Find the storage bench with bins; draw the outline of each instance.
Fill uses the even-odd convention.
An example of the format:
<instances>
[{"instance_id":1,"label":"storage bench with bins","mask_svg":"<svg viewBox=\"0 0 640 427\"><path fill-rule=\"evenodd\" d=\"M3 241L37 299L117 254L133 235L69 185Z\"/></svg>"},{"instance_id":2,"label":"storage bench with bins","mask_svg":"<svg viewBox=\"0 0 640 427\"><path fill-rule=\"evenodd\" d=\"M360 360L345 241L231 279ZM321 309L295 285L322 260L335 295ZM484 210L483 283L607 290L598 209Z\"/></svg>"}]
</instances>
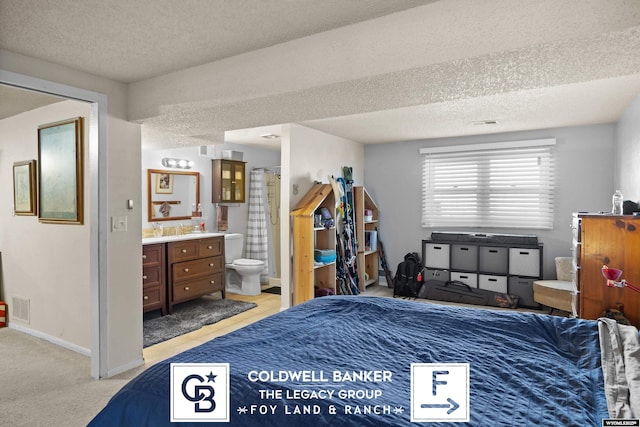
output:
<instances>
[{"instance_id":1,"label":"storage bench with bins","mask_svg":"<svg viewBox=\"0 0 640 427\"><path fill-rule=\"evenodd\" d=\"M433 232L430 239L422 240L422 259L426 269L424 280L458 280L471 287L504 293L519 295L519 306L539 309L539 304L533 300L532 282L542 277L542 259L543 245L539 243L536 236L522 235Z\"/></svg>"}]
</instances>

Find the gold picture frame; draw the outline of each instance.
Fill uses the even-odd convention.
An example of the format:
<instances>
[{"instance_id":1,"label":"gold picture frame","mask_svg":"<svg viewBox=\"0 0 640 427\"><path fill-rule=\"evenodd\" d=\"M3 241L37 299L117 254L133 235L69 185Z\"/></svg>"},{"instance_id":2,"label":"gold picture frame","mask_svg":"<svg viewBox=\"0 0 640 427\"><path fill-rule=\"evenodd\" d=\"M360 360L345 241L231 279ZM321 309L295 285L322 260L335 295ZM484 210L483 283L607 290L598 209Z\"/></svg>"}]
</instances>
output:
<instances>
[{"instance_id":1,"label":"gold picture frame","mask_svg":"<svg viewBox=\"0 0 640 427\"><path fill-rule=\"evenodd\" d=\"M39 221L43 223L74 224L79 225L83 224L84 187L83 182L83 147L84 121L81 117L38 126L38 213Z\"/></svg>"},{"instance_id":2,"label":"gold picture frame","mask_svg":"<svg viewBox=\"0 0 640 427\"><path fill-rule=\"evenodd\" d=\"M29 160L27 161L15 162L13 165L13 179L14 201L14 211L15 215L30 216L35 216L37 212L36 174L36 160Z\"/></svg>"},{"instance_id":3,"label":"gold picture frame","mask_svg":"<svg viewBox=\"0 0 640 427\"><path fill-rule=\"evenodd\" d=\"M155 190L156 194L172 194L173 192L174 179L172 173L166 172L168 173L156 173Z\"/></svg>"}]
</instances>

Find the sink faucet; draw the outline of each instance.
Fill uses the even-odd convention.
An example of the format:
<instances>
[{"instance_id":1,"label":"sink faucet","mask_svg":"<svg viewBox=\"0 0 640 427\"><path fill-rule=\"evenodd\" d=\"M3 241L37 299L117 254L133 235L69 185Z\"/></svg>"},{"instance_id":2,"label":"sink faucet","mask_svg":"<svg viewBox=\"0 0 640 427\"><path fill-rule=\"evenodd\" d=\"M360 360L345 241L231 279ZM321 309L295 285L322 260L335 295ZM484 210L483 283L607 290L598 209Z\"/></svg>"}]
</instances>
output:
<instances>
[{"instance_id":1,"label":"sink faucet","mask_svg":"<svg viewBox=\"0 0 640 427\"><path fill-rule=\"evenodd\" d=\"M183 229L183 225L181 222L176 228L176 236L181 235L183 234L182 229Z\"/></svg>"}]
</instances>

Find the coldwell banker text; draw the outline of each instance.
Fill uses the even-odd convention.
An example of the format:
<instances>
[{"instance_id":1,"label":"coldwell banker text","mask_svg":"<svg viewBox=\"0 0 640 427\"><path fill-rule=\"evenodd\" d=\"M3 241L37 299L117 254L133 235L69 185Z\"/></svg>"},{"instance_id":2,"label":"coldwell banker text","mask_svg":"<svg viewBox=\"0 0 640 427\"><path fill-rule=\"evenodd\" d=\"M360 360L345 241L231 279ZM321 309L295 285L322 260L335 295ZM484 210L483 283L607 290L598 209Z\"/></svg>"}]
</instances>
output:
<instances>
[{"instance_id":1,"label":"coldwell banker text","mask_svg":"<svg viewBox=\"0 0 640 427\"><path fill-rule=\"evenodd\" d=\"M336 383L351 382L392 382L392 372L383 370L347 371L332 371L328 373L323 371L307 370L294 371L282 370L277 371L250 371L247 376L248 380L252 382L260 382L271 383L284 382L307 383L321 383L332 382Z\"/></svg>"}]
</instances>

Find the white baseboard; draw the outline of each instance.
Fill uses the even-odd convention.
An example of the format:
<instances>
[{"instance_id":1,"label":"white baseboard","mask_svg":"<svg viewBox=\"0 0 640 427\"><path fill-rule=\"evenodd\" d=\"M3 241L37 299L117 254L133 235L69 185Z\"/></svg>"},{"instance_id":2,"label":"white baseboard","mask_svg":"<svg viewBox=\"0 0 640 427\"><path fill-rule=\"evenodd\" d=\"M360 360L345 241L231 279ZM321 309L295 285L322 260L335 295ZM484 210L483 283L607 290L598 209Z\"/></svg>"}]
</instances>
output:
<instances>
[{"instance_id":1,"label":"white baseboard","mask_svg":"<svg viewBox=\"0 0 640 427\"><path fill-rule=\"evenodd\" d=\"M109 369L107 373L107 378L109 378L120 374L143 365L144 364L144 360L145 359L141 358L140 359L133 361L129 363L113 369Z\"/></svg>"},{"instance_id":2,"label":"white baseboard","mask_svg":"<svg viewBox=\"0 0 640 427\"><path fill-rule=\"evenodd\" d=\"M54 344L78 353L86 356L91 358L91 350L63 340L40 331L34 330L21 325L11 321L8 325L9 328L14 329L18 331L38 338L43 339Z\"/></svg>"},{"instance_id":3,"label":"white baseboard","mask_svg":"<svg viewBox=\"0 0 640 427\"><path fill-rule=\"evenodd\" d=\"M12 322L7 325L10 328L25 334L33 336L37 338L43 339L54 344L91 358L91 350L63 340L39 331L28 328L14 322ZM107 374L107 378L123 373L140 366L144 364L144 359L140 358L129 363L113 369L108 370Z\"/></svg>"}]
</instances>

